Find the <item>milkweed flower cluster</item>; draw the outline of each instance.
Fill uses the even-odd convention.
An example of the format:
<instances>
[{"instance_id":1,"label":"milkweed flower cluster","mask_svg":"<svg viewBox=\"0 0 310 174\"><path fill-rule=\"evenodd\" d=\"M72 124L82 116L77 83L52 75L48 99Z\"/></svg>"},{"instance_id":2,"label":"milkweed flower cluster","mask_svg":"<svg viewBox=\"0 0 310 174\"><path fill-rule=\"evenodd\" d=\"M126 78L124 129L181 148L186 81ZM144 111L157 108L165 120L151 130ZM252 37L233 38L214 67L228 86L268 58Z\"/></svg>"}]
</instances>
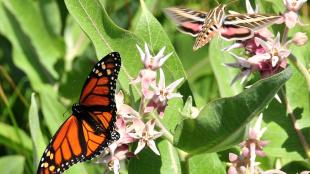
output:
<instances>
[{"instance_id":1,"label":"milkweed flower cluster","mask_svg":"<svg viewBox=\"0 0 310 174\"><path fill-rule=\"evenodd\" d=\"M235 58L236 62L230 63L225 63L226 66L233 68L237 68L241 70L239 74L232 80L232 84L240 79L243 84L252 73L259 72L262 78L268 77L281 71L287 67L287 60L291 53L289 47L292 43L298 46L302 46L307 43L308 39L307 34L299 32L295 34L292 40L286 40L287 35L287 31L281 36L279 32L275 38L272 33L266 28L263 28L256 32L255 32L253 37L245 40L239 41L224 49L226 51L227 51ZM297 21L298 11L301 7L306 1L304 0L283 0L287 8L287 12L283 15L282 19L279 20L278 23L285 22L287 27L290 28L294 27L296 23L292 24L289 19L290 14L286 14L289 13L294 13L296 19L295 22ZM246 0L247 11L249 14L254 13L258 13L258 7L254 10L250 4L249 0ZM232 52L235 48L243 48L245 51L245 56L241 56L237 55Z\"/></svg>"},{"instance_id":2,"label":"milkweed flower cluster","mask_svg":"<svg viewBox=\"0 0 310 174\"><path fill-rule=\"evenodd\" d=\"M144 67L139 73L138 77L131 82L132 84L141 83L141 90L142 94L139 113L130 106L124 103L125 98L123 93L121 90L116 94L115 99L117 110L117 119L115 125L115 129L119 134L119 139L113 142L108 146L109 152L99 159L97 162L107 164L110 170L113 170L115 174L119 174L120 165L120 161L123 160L134 157L146 147L150 148L155 154L160 155L160 153L156 146L155 139L159 138L163 133L155 129L156 125L154 119L148 119L145 124L145 119L144 115L156 110L160 116L164 116L164 112L169 100L176 97L183 97L179 93L175 93L174 91L178 85L182 82L183 78L176 81L171 84L166 86L164 73L161 67L164 63L172 54L164 55L165 47L162 48L156 56L152 56L146 43L144 52L137 44L138 51L141 57ZM136 148L132 153L129 149L130 145L135 142L138 144ZM156 82L157 73L158 69L160 72L158 85Z\"/></svg>"},{"instance_id":3,"label":"milkweed flower cluster","mask_svg":"<svg viewBox=\"0 0 310 174\"><path fill-rule=\"evenodd\" d=\"M263 150L263 149L268 143L267 141L261 140L261 138L264 133L267 129L265 128L261 128L262 120L262 113L258 118L254 126L255 127L250 128L248 134L248 136L246 140L240 144L241 150L240 154L238 155L233 153L229 153L229 161L230 161L229 165L228 174L243 174L250 173L252 174L257 173L261 173L268 174L266 173L279 174L285 174L285 173L279 170L261 171L262 170L258 168L260 163L256 162L256 158L257 156L261 157L265 157L266 155ZM259 171L261 172L256 172Z\"/></svg>"}]
</instances>

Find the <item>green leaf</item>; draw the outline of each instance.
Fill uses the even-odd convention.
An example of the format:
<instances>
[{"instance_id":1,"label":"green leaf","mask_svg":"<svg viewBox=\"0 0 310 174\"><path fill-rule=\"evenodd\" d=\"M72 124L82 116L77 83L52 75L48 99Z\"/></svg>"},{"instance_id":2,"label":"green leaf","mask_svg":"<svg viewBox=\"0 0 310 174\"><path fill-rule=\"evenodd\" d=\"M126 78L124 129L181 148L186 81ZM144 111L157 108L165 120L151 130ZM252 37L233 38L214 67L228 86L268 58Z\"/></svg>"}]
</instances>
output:
<instances>
[{"instance_id":1,"label":"green leaf","mask_svg":"<svg viewBox=\"0 0 310 174\"><path fill-rule=\"evenodd\" d=\"M224 165L223 165L218 156L216 153L203 153L203 154L192 156L188 161L188 166L189 174L224 174L226 173Z\"/></svg>"},{"instance_id":2,"label":"green leaf","mask_svg":"<svg viewBox=\"0 0 310 174\"><path fill-rule=\"evenodd\" d=\"M87 35L92 42L95 48L98 58L99 59L109 53L113 51L120 52L122 59L122 65L121 70L118 81L119 81L122 87L126 92L126 93L130 93L130 80L134 78L138 73L139 69L143 66L136 62L140 59L136 48L136 44L140 44L143 42L136 35L128 31L122 29L115 25L111 20L102 6L98 0L91 1L85 0L65 0L66 6L70 13ZM137 98L139 97L140 91L138 87L135 84L133 87L134 93Z\"/></svg>"},{"instance_id":3,"label":"green leaf","mask_svg":"<svg viewBox=\"0 0 310 174\"><path fill-rule=\"evenodd\" d=\"M165 46L166 47L165 54L167 54L171 52L173 52L173 53L169 59L164 63L163 68L166 75L166 81L170 81L171 82L178 79L186 76L184 71L183 66L174 49L173 46L170 41L169 38L163 29L161 25L154 16L150 13L145 4L143 0L140 0L142 11L142 12L139 18L136 26L134 32L144 40L149 46L154 56L158 51ZM144 47L144 44L139 46L142 47L140 48Z\"/></svg>"},{"instance_id":4,"label":"green leaf","mask_svg":"<svg viewBox=\"0 0 310 174\"><path fill-rule=\"evenodd\" d=\"M129 167L128 172L130 174L143 174L147 172L149 174L159 174L157 173L166 174L181 174L181 168L179 158L176 150L173 145L171 145L167 140L163 140L158 143L158 148L160 152L160 156L157 155L148 148L144 149L139 153L137 158L132 158L129 163Z\"/></svg>"},{"instance_id":5,"label":"green leaf","mask_svg":"<svg viewBox=\"0 0 310 174\"><path fill-rule=\"evenodd\" d=\"M42 15L43 21L50 35L51 34L53 36L59 36L61 33L61 29L62 25L61 20L60 11L56 0L38 0L40 13ZM54 15L51 15L52 14Z\"/></svg>"},{"instance_id":6,"label":"green leaf","mask_svg":"<svg viewBox=\"0 0 310 174\"><path fill-rule=\"evenodd\" d=\"M225 63L234 62L235 61L227 52L223 52L219 46L220 45L224 45L223 48L229 44L225 41L220 40L222 39L215 39L211 41L209 48L209 50L213 50L209 52L209 60L216 79L221 97L229 97L237 94L241 92L242 90L241 85L237 82L239 82L238 80L235 84L231 85L232 80L233 80L237 73L237 71L231 68L227 68L222 64Z\"/></svg>"},{"instance_id":7,"label":"green leaf","mask_svg":"<svg viewBox=\"0 0 310 174\"><path fill-rule=\"evenodd\" d=\"M226 149L241 141L243 135L244 129L252 118L260 113L273 98L278 91L290 77L291 73L290 67L287 69L271 77L260 81L256 83L250 88L238 95L233 97L216 100L208 104L201 112L197 119L185 119L177 128L174 141L177 147L178 147L185 151L192 153L211 152L215 152Z\"/></svg>"},{"instance_id":8,"label":"green leaf","mask_svg":"<svg viewBox=\"0 0 310 174\"><path fill-rule=\"evenodd\" d=\"M30 0L13 0L15 1L7 0L2 0L6 8L14 15L20 26L22 30L29 38L31 43L35 49L37 54L40 61L54 78L58 78L58 75L53 66L56 62L63 54L64 52L63 48L63 44L59 41L54 39L48 32L45 25L44 26L44 21L38 10L34 1ZM29 45L29 40L28 43Z\"/></svg>"},{"instance_id":9,"label":"green leaf","mask_svg":"<svg viewBox=\"0 0 310 174\"><path fill-rule=\"evenodd\" d=\"M70 114L71 110L69 108L67 109L63 106L64 105L57 100L59 100L57 92L49 85L43 85L39 92L42 110L45 122L47 123L47 126L52 134L56 132L57 131L59 127ZM65 112L68 111L70 112Z\"/></svg>"},{"instance_id":10,"label":"green leaf","mask_svg":"<svg viewBox=\"0 0 310 174\"><path fill-rule=\"evenodd\" d=\"M41 84L46 81L47 78L42 76L45 74L40 63L36 58L37 58L30 45L27 37L24 32L20 28L18 23L14 17L4 6L2 2L4 0L0 0L0 30L1 34L5 35L10 41L13 47L12 54L14 64L24 72L30 80L31 84L34 89L39 89Z\"/></svg>"},{"instance_id":11,"label":"green leaf","mask_svg":"<svg viewBox=\"0 0 310 174\"><path fill-rule=\"evenodd\" d=\"M290 118L287 114L287 109L285 105L280 103L274 99L268 106L268 108L264 111L263 116L264 114L263 120L268 124L263 126L268 128L263 135L262 140L266 140L270 143L265 147L264 146L264 151L271 160L271 164L275 164L277 159L281 159L281 164L284 165L294 160L303 160L305 155L306 155L301 144L299 139L294 129ZM273 165L269 167L274 167Z\"/></svg>"},{"instance_id":12,"label":"green leaf","mask_svg":"<svg viewBox=\"0 0 310 174\"><path fill-rule=\"evenodd\" d=\"M0 122L0 144L2 144L10 148L12 148L19 151L21 149L25 149L31 151L32 149L32 143L30 138L23 130L19 129L17 130L20 137L18 136L14 127L7 124L3 123Z\"/></svg>"},{"instance_id":13,"label":"green leaf","mask_svg":"<svg viewBox=\"0 0 310 174\"><path fill-rule=\"evenodd\" d=\"M41 131L39 118L38 111L39 113L38 105L36 101L35 95L34 92L31 96L31 105L29 111L29 121L30 131L32 139L34 149L33 151L35 159L35 164L38 164L41 157L42 153L46 147L43 136Z\"/></svg>"},{"instance_id":14,"label":"green leaf","mask_svg":"<svg viewBox=\"0 0 310 174\"><path fill-rule=\"evenodd\" d=\"M23 174L25 159L23 156L17 155L12 155L10 156L5 156L0 158L0 169L2 170L1 173L4 174Z\"/></svg>"}]
</instances>

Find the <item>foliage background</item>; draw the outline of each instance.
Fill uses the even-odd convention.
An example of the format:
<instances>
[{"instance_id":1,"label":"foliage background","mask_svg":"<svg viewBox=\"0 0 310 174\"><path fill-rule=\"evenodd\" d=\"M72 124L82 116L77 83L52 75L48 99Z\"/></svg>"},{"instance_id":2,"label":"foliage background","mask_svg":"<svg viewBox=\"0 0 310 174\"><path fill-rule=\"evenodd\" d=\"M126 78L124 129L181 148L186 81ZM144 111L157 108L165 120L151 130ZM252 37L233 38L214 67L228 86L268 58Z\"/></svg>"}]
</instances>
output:
<instances>
[{"instance_id":1,"label":"foliage background","mask_svg":"<svg viewBox=\"0 0 310 174\"><path fill-rule=\"evenodd\" d=\"M161 47L167 46L167 53L171 51L175 53L164 66L165 73L169 82L184 76L188 78L179 91L186 97L192 94L198 107L202 107L212 100L223 97L230 97L243 91L243 87L238 84L232 86L228 85L237 72L223 67L222 63L234 60L229 55L219 50L229 43L215 40L210 44L196 52L192 52L193 38L176 31L175 26L164 16L162 8L180 5L206 11L215 6L217 1L181 0L147 0L144 7L138 0L96 0L92 1L82 0L0 0L0 150L0 167L1 173L34 173L41 155L49 139L62 123L70 114L71 105L78 101L80 90L86 77L95 62L100 58L112 50L120 51L123 57L123 66L119 80L119 85L127 94L127 102L134 106L139 98L138 86L131 88L128 84L131 78L135 77L142 66L135 44L141 45L146 41L151 47L153 53L157 53ZM274 168L277 162L281 164L283 170L289 173L310 169L309 158L305 152L294 130L290 119L287 113L287 105L298 118L297 124L309 142L310 132L310 126L309 95L306 82L303 77L295 68L291 66L293 75L286 84L286 91L287 101L281 104L273 100L264 112L264 122L268 130L263 138L271 142L266 148L267 157L261 161L263 169ZM131 160L127 168L122 168L121 173L142 173L147 169L154 173L170 173L174 171L186 173L225 173L225 164L228 160L228 152L237 151L236 146L224 151L213 150L218 153L202 153L188 157L186 164L178 159L176 164L172 164L173 160L158 157L145 150L138 159ZM271 13L277 13L282 12L284 8L282 0L260 0L258 3L262 12ZM169 105L165 118L165 123L175 124L183 104L183 100L174 100ZM103 173L105 166L88 163L75 165L67 173ZM310 58L310 43L301 48L292 48L293 52L304 65L309 68ZM162 140L157 144L162 153L176 153L168 142ZM245 12L244 0L229 6L230 10ZM305 23L309 23L309 2L301 11L302 18ZM295 31L302 31L310 35L309 25L305 27L296 27ZM272 28L274 32L284 30L277 26ZM166 125L173 130L176 125ZM244 127L250 120L245 123L239 123ZM243 112L241 107L237 112Z\"/></svg>"}]
</instances>

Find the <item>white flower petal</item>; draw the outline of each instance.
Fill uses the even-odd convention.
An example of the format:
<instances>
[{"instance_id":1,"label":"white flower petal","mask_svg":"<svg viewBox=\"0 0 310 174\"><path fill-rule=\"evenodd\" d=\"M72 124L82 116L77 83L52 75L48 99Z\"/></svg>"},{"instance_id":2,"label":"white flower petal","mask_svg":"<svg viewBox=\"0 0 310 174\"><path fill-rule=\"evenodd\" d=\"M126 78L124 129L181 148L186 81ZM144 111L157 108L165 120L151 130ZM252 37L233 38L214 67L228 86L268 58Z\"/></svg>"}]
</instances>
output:
<instances>
[{"instance_id":1,"label":"white flower petal","mask_svg":"<svg viewBox=\"0 0 310 174\"><path fill-rule=\"evenodd\" d=\"M169 100L173 98L181 98L184 96L179 93L169 93L167 96L168 101Z\"/></svg>"},{"instance_id":2,"label":"white flower petal","mask_svg":"<svg viewBox=\"0 0 310 174\"><path fill-rule=\"evenodd\" d=\"M171 53L170 53L164 57L159 60L159 66L161 67L164 63L173 53L172 51Z\"/></svg>"},{"instance_id":3,"label":"white flower petal","mask_svg":"<svg viewBox=\"0 0 310 174\"><path fill-rule=\"evenodd\" d=\"M267 42L261 39L262 38L255 37L255 42L259 43L265 50L269 50L273 47L270 45L271 44Z\"/></svg>"},{"instance_id":4,"label":"white flower petal","mask_svg":"<svg viewBox=\"0 0 310 174\"><path fill-rule=\"evenodd\" d=\"M139 45L136 44L136 46L140 55L141 61L144 62L146 56L145 55L141 48L140 49Z\"/></svg>"},{"instance_id":5,"label":"white flower petal","mask_svg":"<svg viewBox=\"0 0 310 174\"><path fill-rule=\"evenodd\" d=\"M257 119L254 126L254 129L256 133L260 132L262 122L263 114L261 113Z\"/></svg>"},{"instance_id":6,"label":"white flower petal","mask_svg":"<svg viewBox=\"0 0 310 174\"><path fill-rule=\"evenodd\" d=\"M255 13L253 7L252 8L251 4L249 0L246 0L246 5L247 13L250 14L254 14Z\"/></svg>"},{"instance_id":7,"label":"white flower petal","mask_svg":"<svg viewBox=\"0 0 310 174\"><path fill-rule=\"evenodd\" d=\"M137 154L145 147L146 143L142 140L141 139L138 143L138 145L134 153L136 155Z\"/></svg>"},{"instance_id":8,"label":"white flower petal","mask_svg":"<svg viewBox=\"0 0 310 174\"><path fill-rule=\"evenodd\" d=\"M167 86L166 90L169 92L171 92L182 82L184 78L183 77L179 79L172 83L168 86Z\"/></svg>"},{"instance_id":9,"label":"white flower petal","mask_svg":"<svg viewBox=\"0 0 310 174\"><path fill-rule=\"evenodd\" d=\"M149 47L148 46L146 42L145 45L145 56L144 63L146 63L150 62L151 57L152 57L150 53Z\"/></svg>"},{"instance_id":10,"label":"white flower petal","mask_svg":"<svg viewBox=\"0 0 310 174\"><path fill-rule=\"evenodd\" d=\"M119 160L115 159L113 162L113 168L114 174L119 174L120 165Z\"/></svg>"},{"instance_id":11,"label":"white flower petal","mask_svg":"<svg viewBox=\"0 0 310 174\"><path fill-rule=\"evenodd\" d=\"M147 144L150 149L156 154L160 156L160 154L158 150L154 141L153 140L149 140Z\"/></svg>"},{"instance_id":12,"label":"white flower petal","mask_svg":"<svg viewBox=\"0 0 310 174\"><path fill-rule=\"evenodd\" d=\"M163 71L160 67L160 77L158 85L159 89L164 89L165 87L165 76Z\"/></svg>"},{"instance_id":13,"label":"white flower petal","mask_svg":"<svg viewBox=\"0 0 310 174\"><path fill-rule=\"evenodd\" d=\"M165 55L163 54L166 48L165 45L158 53L154 58L154 61L159 62L159 60Z\"/></svg>"},{"instance_id":14,"label":"white flower petal","mask_svg":"<svg viewBox=\"0 0 310 174\"><path fill-rule=\"evenodd\" d=\"M276 93L275 98L279 103L283 103L282 102L278 94L277 95Z\"/></svg>"}]
</instances>

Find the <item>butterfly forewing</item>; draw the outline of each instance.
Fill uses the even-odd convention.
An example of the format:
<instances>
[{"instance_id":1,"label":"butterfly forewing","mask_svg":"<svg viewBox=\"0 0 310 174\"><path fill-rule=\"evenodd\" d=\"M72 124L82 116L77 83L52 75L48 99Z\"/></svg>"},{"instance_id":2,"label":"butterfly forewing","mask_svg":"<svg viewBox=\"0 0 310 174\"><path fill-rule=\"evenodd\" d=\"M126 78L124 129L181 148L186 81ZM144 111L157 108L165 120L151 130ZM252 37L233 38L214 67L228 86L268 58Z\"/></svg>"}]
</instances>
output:
<instances>
[{"instance_id":1,"label":"butterfly forewing","mask_svg":"<svg viewBox=\"0 0 310 174\"><path fill-rule=\"evenodd\" d=\"M73 106L73 114L68 118L54 135L41 158L37 173L42 174L61 173L72 165L85 160L89 160L98 155L107 147L111 140L116 138L112 136L117 134L114 130L114 124L116 117L116 108L114 96L118 74L121 64L121 58L117 52L113 52L100 60L89 75L85 83L80 96L79 104Z\"/></svg>"}]
</instances>

